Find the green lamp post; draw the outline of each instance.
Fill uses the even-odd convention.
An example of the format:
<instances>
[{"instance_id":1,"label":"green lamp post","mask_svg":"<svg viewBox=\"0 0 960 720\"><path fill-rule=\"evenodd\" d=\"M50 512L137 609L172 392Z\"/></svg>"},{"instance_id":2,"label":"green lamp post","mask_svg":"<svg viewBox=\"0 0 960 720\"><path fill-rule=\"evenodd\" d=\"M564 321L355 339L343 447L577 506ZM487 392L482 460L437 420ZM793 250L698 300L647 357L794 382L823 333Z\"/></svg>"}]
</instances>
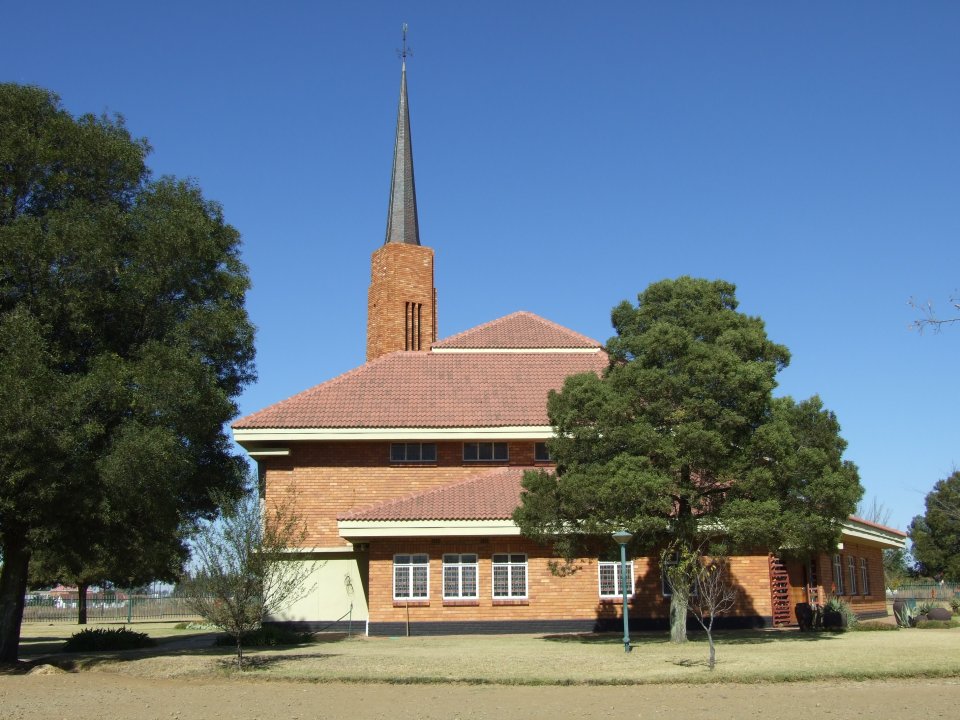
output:
<instances>
[{"instance_id":1,"label":"green lamp post","mask_svg":"<svg viewBox=\"0 0 960 720\"><path fill-rule=\"evenodd\" d=\"M612 539L620 545L621 567L621 584L623 595L623 621L624 633L623 640L625 653L629 653L632 649L630 643L628 606L629 586L626 568L626 545L632 539L633 534L624 529L620 529L612 534Z\"/></svg>"}]
</instances>

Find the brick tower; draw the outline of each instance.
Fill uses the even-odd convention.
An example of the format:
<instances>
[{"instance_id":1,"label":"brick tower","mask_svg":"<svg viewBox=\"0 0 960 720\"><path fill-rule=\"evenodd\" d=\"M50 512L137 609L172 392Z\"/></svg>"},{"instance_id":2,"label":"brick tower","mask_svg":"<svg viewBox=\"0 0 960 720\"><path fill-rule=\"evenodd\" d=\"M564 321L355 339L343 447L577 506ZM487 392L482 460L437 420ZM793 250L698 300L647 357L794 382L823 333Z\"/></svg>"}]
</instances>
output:
<instances>
[{"instance_id":1,"label":"brick tower","mask_svg":"<svg viewBox=\"0 0 960 720\"><path fill-rule=\"evenodd\" d=\"M385 244L373 253L371 260L371 282L368 295L367 361L398 350L426 350L437 337L436 310L436 292L434 286L433 249L420 245L407 94L404 49L401 76L401 84Z\"/></svg>"}]
</instances>

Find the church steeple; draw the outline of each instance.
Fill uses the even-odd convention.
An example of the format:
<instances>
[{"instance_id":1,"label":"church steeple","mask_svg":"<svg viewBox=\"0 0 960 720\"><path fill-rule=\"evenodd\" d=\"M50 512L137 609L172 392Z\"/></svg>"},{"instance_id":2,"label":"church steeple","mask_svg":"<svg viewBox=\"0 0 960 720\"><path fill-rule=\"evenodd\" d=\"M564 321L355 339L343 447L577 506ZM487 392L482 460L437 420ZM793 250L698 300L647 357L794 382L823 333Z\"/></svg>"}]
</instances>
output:
<instances>
[{"instance_id":1,"label":"church steeple","mask_svg":"<svg viewBox=\"0 0 960 720\"><path fill-rule=\"evenodd\" d=\"M395 351L426 351L437 338L436 291L434 287L434 253L430 247L420 246L407 93L405 61L409 51L406 45L406 25L404 25L400 93L386 238L385 243L374 252L371 259L371 282L368 295L367 338L367 361Z\"/></svg>"},{"instance_id":2,"label":"church steeple","mask_svg":"<svg viewBox=\"0 0 960 720\"><path fill-rule=\"evenodd\" d=\"M403 40L400 95L397 119L386 236L385 244L398 243L420 245L414 175L412 147L407 93L406 70L406 58L409 53L406 43L407 25L403 25Z\"/></svg>"}]
</instances>

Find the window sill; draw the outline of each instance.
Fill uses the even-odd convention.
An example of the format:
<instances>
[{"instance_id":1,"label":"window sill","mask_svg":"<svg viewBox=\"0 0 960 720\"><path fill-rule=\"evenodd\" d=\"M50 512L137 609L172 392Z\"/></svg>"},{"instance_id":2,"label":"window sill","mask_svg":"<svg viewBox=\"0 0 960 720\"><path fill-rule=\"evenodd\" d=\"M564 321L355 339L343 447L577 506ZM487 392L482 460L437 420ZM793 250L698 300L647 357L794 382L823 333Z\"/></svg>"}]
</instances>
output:
<instances>
[{"instance_id":1,"label":"window sill","mask_svg":"<svg viewBox=\"0 0 960 720\"><path fill-rule=\"evenodd\" d=\"M525 606L529 605L529 599L494 598L492 602L493 606Z\"/></svg>"},{"instance_id":2,"label":"window sill","mask_svg":"<svg viewBox=\"0 0 960 720\"><path fill-rule=\"evenodd\" d=\"M479 599L443 599L443 607L472 606L479 606Z\"/></svg>"},{"instance_id":3,"label":"window sill","mask_svg":"<svg viewBox=\"0 0 960 720\"><path fill-rule=\"evenodd\" d=\"M622 604L623 600L623 595L619 596L601 596L599 600L601 605L617 605ZM635 599L635 595L628 595L627 599L630 603Z\"/></svg>"},{"instance_id":4,"label":"window sill","mask_svg":"<svg viewBox=\"0 0 960 720\"><path fill-rule=\"evenodd\" d=\"M430 607L430 601L421 599L413 600L395 600L393 602L393 606L401 608L410 607Z\"/></svg>"},{"instance_id":5,"label":"window sill","mask_svg":"<svg viewBox=\"0 0 960 720\"><path fill-rule=\"evenodd\" d=\"M389 466L392 467L437 467L438 463L435 461L390 461Z\"/></svg>"}]
</instances>

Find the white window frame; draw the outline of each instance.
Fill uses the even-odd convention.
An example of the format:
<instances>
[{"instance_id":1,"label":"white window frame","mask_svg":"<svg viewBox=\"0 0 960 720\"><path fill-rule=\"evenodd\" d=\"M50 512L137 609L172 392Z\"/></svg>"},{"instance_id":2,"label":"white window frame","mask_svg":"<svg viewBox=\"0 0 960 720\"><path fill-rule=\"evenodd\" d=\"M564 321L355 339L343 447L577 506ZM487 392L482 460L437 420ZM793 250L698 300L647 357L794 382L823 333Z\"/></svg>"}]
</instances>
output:
<instances>
[{"instance_id":1,"label":"white window frame","mask_svg":"<svg viewBox=\"0 0 960 720\"><path fill-rule=\"evenodd\" d=\"M398 601L429 601L430 575L429 555L424 553L405 553L403 554L395 554L393 558L393 600ZM418 569L425 569L424 587L424 595L414 595L414 577ZM405 595L398 594L398 579L405 574L409 594Z\"/></svg>"},{"instance_id":2,"label":"white window frame","mask_svg":"<svg viewBox=\"0 0 960 720\"><path fill-rule=\"evenodd\" d=\"M860 560L861 586L861 591L863 595L868 596L870 595L870 589L869 576L868 561L866 557L861 557Z\"/></svg>"},{"instance_id":3,"label":"white window frame","mask_svg":"<svg viewBox=\"0 0 960 720\"><path fill-rule=\"evenodd\" d=\"M422 463L433 464L437 462L437 448L436 443L391 443L389 451L389 459L391 463ZM419 446L419 457L413 459L406 457L408 450L411 446ZM433 450L433 459L423 459L423 446L432 446ZM403 453L404 457L402 459L394 457L394 448L403 448Z\"/></svg>"},{"instance_id":4,"label":"white window frame","mask_svg":"<svg viewBox=\"0 0 960 720\"><path fill-rule=\"evenodd\" d=\"M509 462L509 443L498 441L480 441L476 442L463 442L462 453L463 462L472 463L476 462L483 463L498 463ZM477 458L467 458L467 446L476 446ZM490 454L490 458L481 458L481 446L489 446ZM497 446L502 446L505 451L504 457L496 457Z\"/></svg>"},{"instance_id":5,"label":"white window frame","mask_svg":"<svg viewBox=\"0 0 960 720\"><path fill-rule=\"evenodd\" d=\"M849 582L849 595L857 595L857 564L855 556L849 555L847 558L847 566Z\"/></svg>"},{"instance_id":6,"label":"white window frame","mask_svg":"<svg viewBox=\"0 0 960 720\"><path fill-rule=\"evenodd\" d=\"M527 599L529 583L528 555L519 553L494 553L492 557L492 575L491 592L494 600L506 600ZM506 572L507 594L497 594L497 575ZM515 594L514 589L515 575L522 569L523 575L523 594Z\"/></svg>"},{"instance_id":7,"label":"white window frame","mask_svg":"<svg viewBox=\"0 0 960 720\"><path fill-rule=\"evenodd\" d=\"M623 594L621 564L621 561L598 561L598 590L600 598L622 598ZM604 568L608 568L612 566L615 593L604 593L603 572ZM629 579L629 583L628 587L630 591L628 597L633 597L635 592L634 563L632 559L626 563L627 567L627 575Z\"/></svg>"},{"instance_id":8,"label":"white window frame","mask_svg":"<svg viewBox=\"0 0 960 720\"><path fill-rule=\"evenodd\" d=\"M844 594L844 576L842 558L840 554L835 554L833 557L833 582L835 586L835 594L839 596Z\"/></svg>"},{"instance_id":9,"label":"white window frame","mask_svg":"<svg viewBox=\"0 0 960 720\"><path fill-rule=\"evenodd\" d=\"M445 553L442 558L443 599L448 600L474 600L479 599L479 580L478 557L477 553ZM473 570L473 594L465 594L464 589L464 570ZM453 595L447 593L447 580L449 572L456 573L457 587L457 594Z\"/></svg>"}]
</instances>

